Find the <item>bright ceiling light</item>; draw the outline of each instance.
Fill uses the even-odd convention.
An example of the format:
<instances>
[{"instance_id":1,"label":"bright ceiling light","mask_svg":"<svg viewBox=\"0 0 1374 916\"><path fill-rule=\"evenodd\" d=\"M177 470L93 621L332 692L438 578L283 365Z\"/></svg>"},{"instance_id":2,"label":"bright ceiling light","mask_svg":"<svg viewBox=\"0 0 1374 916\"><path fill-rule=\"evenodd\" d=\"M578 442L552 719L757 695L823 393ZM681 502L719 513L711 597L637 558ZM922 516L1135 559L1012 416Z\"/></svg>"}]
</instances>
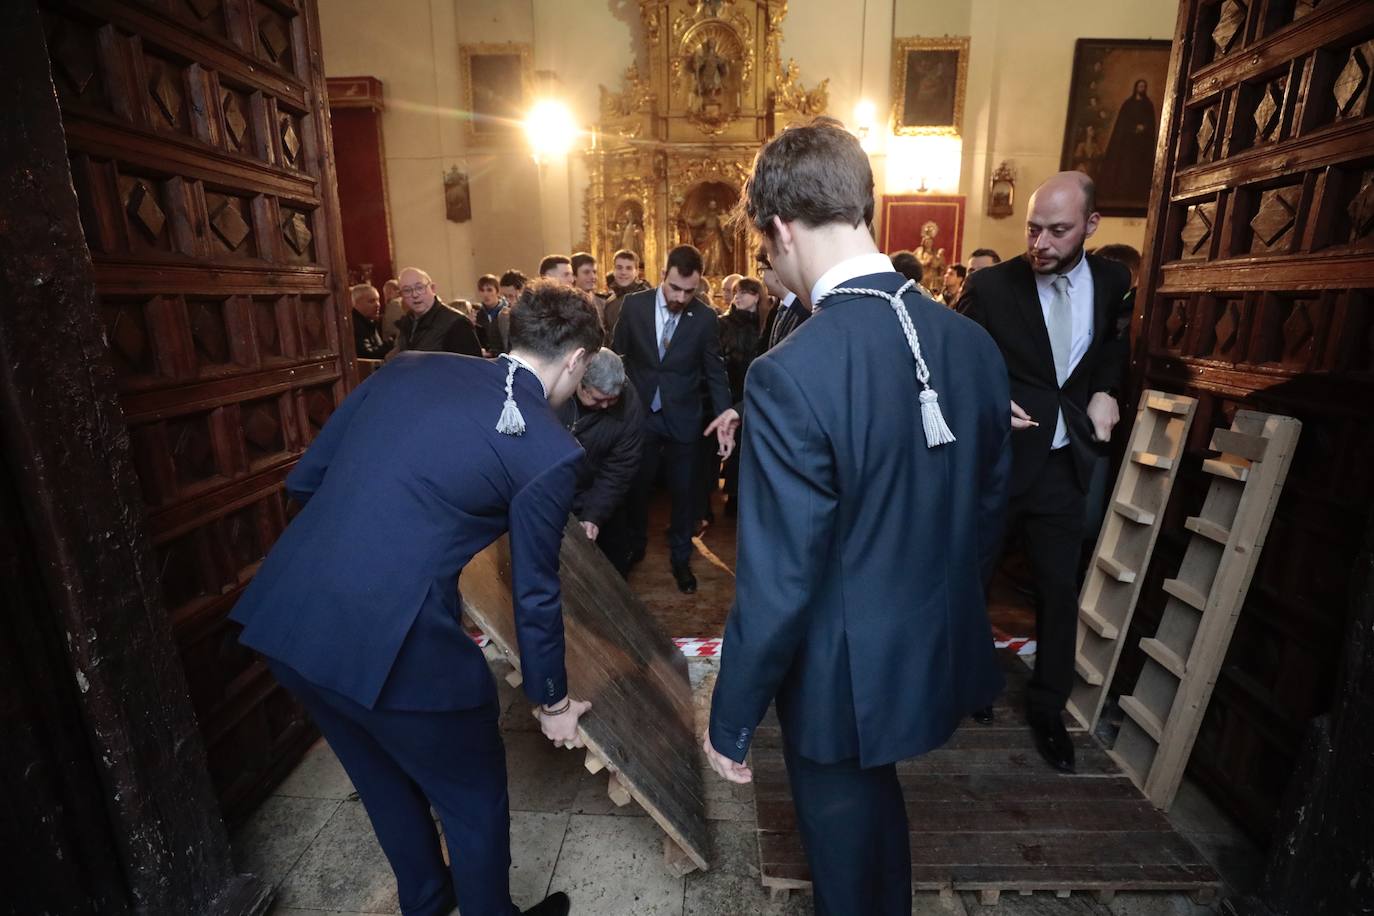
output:
<instances>
[{"instance_id":1,"label":"bright ceiling light","mask_svg":"<svg viewBox=\"0 0 1374 916\"><path fill-rule=\"evenodd\" d=\"M525 128L536 162L566 155L575 141L579 131L572 114L566 105L555 100L547 99L537 102L529 112L525 121Z\"/></svg>"}]
</instances>

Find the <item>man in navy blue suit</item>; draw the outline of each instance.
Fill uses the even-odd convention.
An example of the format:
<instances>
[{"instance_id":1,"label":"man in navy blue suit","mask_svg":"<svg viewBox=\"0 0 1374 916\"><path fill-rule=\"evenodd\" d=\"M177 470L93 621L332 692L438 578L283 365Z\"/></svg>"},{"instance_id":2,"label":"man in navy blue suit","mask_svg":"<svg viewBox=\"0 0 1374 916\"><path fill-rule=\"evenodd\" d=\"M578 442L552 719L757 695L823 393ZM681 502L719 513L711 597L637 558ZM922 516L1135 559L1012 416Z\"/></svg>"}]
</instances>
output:
<instances>
[{"instance_id":1,"label":"man in navy blue suit","mask_svg":"<svg viewBox=\"0 0 1374 916\"><path fill-rule=\"evenodd\" d=\"M914 285L877 251L868 227L874 208L872 171L858 140L830 118L785 131L758 153L743 204L780 279L814 310L813 317L750 366L745 388L736 597L727 625L705 749L714 770L732 782L753 778L744 762L755 728L774 699L782 727L784 754L819 914L887 916L911 912L909 825L894 762L940 747L967 713L992 701L1003 686L984 605L984 571L993 561L1005 510L1010 463L1008 377L995 343L978 325L912 291Z\"/></svg>"},{"instance_id":2,"label":"man in navy blue suit","mask_svg":"<svg viewBox=\"0 0 1374 916\"><path fill-rule=\"evenodd\" d=\"M492 361L449 354L401 354L344 400L286 480L287 491L304 506L272 550L231 616L245 627L240 641L266 655L273 673L307 708L350 776L397 877L400 905L405 916L447 916L457 904L464 916L508 916L517 912L509 896L509 823L505 765L496 690L484 656L460 626L458 576L470 558L509 531L514 605L525 691L540 716L543 733L561 747L581 746L576 723L590 705L567 696L559 578L559 549L583 452L553 412L576 388L603 332L595 308L584 294L552 281L539 281L511 312L510 353ZM568 911L568 897L556 893L526 912L558 916ZM441 819L452 867L444 864L430 809Z\"/></svg>"}]
</instances>

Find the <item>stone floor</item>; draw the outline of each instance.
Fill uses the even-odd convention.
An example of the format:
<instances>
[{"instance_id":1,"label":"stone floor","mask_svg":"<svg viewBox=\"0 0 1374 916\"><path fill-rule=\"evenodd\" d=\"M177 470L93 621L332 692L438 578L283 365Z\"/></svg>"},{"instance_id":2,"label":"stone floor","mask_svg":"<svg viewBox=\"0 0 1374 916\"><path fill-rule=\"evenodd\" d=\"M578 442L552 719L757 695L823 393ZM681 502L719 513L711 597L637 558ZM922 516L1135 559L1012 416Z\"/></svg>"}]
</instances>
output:
<instances>
[{"instance_id":1,"label":"stone floor","mask_svg":"<svg viewBox=\"0 0 1374 916\"><path fill-rule=\"evenodd\" d=\"M712 870L675 879L663 867L661 830L634 804L617 809L606 796L606 776L586 773L582 753L555 749L541 736L522 696L498 677L506 706L503 722L508 760L512 827L512 892L517 904L526 908L554 889L570 893L574 914L602 916L789 916L812 913L809 896L799 895L774 903L759 883L750 788L733 786L707 773L708 815L715 858ZM239 869L256 873L276 888L275 916L317 916L321 913L397 914L395 882L347 776L326 744L321 741L233 839ZM1178 895L1122 894L1106 906L1082 894L1062 900L1050 895L1004 896L998 906L982 906L971 893L944 899L934 894L917 895L912 913L933 916L1202 916L1213 911ZM1170 815L1175 824L1217 867L1233 891L1252 891L1259 879L1263 858L1196 788L1186 782ZM693 659L692 678L701 700L713 680L715 659Z\"/></svg>"}]
</instances>

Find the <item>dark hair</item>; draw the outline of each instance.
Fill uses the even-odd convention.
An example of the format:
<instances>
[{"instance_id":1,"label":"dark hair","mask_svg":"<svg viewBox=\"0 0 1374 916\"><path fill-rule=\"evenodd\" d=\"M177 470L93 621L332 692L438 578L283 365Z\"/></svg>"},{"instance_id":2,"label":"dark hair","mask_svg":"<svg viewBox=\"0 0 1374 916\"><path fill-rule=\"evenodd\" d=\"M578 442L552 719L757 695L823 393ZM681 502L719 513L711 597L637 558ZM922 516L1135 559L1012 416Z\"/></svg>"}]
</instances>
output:
<instances>
[{"instance_id":1,"label":"dark hair","mask_svg":"<svg viewBox=\"0 0 1374 916\"><path fill-rule=\"evenodd\" d=\"M1098 257L1120 263L1127 267L1133 277L1138 272L1141 264L1141 253L1130 245L1122 243L1113 243L1100 246L1093 253Z\"/></svg>"},{"instance_id":2,"label":"dark hair","mask_svg":"<svg viewBox=\"0 0 1374 916\"><path fill-rule=\"evenodd\" d=\"M761 245L755 252L755 261L759 269L771 269L771 261L766 249Z\"/></svg>"},{"instance_id":3,"label":"dark hair","mask_svg":"<svg viewBox=\"0 0 1374 916\"><path fill-rule=\"evenodd\" d=\"M509 269L501 275L498 286L514 287L522 289L529 283L528 278L520 271L516 269Z\"/></svg>"},{"instance_id":4,"label":"dark hair","mask_svg":"<svg viewBox=\"0 0 1374 916\"><path fill-rule=\"evenodd\" d=\"M640 261L639 255L634 251L627 249L617 250L612 258L612 262L623 259L628 259L633 261L638 268Z\"/></svg>"},{"instance_id":5,"label":"dark hair","mask_svg":"<svg viewBox=\"0 0 1374 916\"><path fill-rule=\"evenodd\" d=\"M547 275L547 273L560 264L567 264L571 265L571 259L565 255L551 254L543 258L540 263L538 269L538 273L541 277Z\"/></svg>"},{"instance_id":6,"label":"dark hair","mask_svg":"<svg viewBox=\"0 0 1374 916\"><path fill-rule=\"evenodd\" d=\"M596 265L596 258L591 254L587 252L576 252L571 256L570 264L575 275L583 265L588 264Z\"/></svg>"},{"instance_id":7,"label":"dark hair","mask_svg":"<svg viewBox=\"0 0 1374 916\"><path fill-rule=\"evenodd\" d=\"M755 278L749 277L742 277L737 283L735 289L736 295L740 292L748 292L762 299L764 291L764 287L761 281Z\"/></svg>"},{"instance_id":8,"label":"dark hair","mask_svg":"<svg viewBox=\"0 0 1374 916\"><path fill-rule=\"evenodd\" d=\"M579 290L551 280L542 279L532 282L510 311L510 349L525 349L544 359L556 359L579 347L593 354L601 347L603 332L601 320L589 296Z\"/></svg>"},{"instance_id":9,"label":"dark hair","mask_svg":"<svg viewBox=\"0 0 1374 916\"><path fill-rule=\"evenodd\" d=\"M699 274L703 271L702 257L698 249L691 245L681 245L672 249L668 254L665 266L664 275L665 279L669 270L676 269L679 276L684 278Z\"/></svg>"},{"instance_id":10,"label":"dark hair","mask_svg":"<svg viewBox=\"0 0 1374 916\"><path fill-rule=\"evenodd\" d=\"M499 284L496 276L491 274L484 274L477 280L477 287L479 290L485 287L498 288Z\"/></svg>"},{"instance_id":11,"label":"dark hair","mask_svg":"<svg viewBox=\"0 0 1374 916\"><path fill-rule=\"evenodd\" d=\"M911 251L901 251L891 256L894 269L909 279L921 283L923 276L923 270L916 256Z\"/></svg>"},{"instance_id":12,"label":"dark hair","mask_svg":"<svg viewBox=\"0 0 1374 916\"><path fill-rule=\"evenodd\" d=\"M806 125L785 130L766 144L756 157L740 203L744 217L758 231L771 237L774 232L773 220L775 216L787 222L798 221L811 227L840 222L855 227L872 222L874 210L874 183L869 160L856 137L840 127L834 118L823 118Z\"/></svg>"},{"instance_id":13,"label":"dark hair","mask_svg":"<svg viewBox=\"0 0 1374 916\"><path fill-rule=\"evenodd\" d=\"M994 264L1001 263L1000 255L994 250L989 248L977 248L972 251L970 255L970 259L980 257L990 257Z\"/></svg>"},{"instance_id":14,"label":"dark hair","mask_svg":"<svg viewBox=\"0 0 1374 916\"><path fill-rule=\"evenodd\" d=\"M967 274L967 269L964 265L957 263L950 265L949 269L952 269L961 280L966 278Z\"/></svg>"}]
</instances>

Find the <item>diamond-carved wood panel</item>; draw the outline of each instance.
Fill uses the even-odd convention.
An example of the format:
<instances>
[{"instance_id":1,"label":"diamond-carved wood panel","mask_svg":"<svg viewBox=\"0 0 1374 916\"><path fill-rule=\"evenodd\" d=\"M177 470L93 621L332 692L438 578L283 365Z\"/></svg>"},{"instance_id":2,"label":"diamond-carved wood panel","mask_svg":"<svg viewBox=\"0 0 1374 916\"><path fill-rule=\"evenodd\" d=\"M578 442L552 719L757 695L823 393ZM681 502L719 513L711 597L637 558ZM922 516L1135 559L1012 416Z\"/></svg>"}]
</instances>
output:
<instances>
[{"instance_id":1,"label":"diamond-carved wood panel","mask_svg":"<svg viewBox=\"0 0 1374 916\"><path fill-rule=\"evenodd\" d=\"M301 149L301 144L294 117L288 114L280 114L279 119L279 128L283 154L287 163L293 167L299 167L298 161Z\"/></svg>"},{"instance_id":2,"label":"diamond-carved wood panel","mask_svg":"<svg viewBox=\"0 0 1374 916\"><path fill-rule=\"evenodd\" d=\"M289 27L283 17L261 4L257 4L258 34L260 46L266 58L276 64L289 68L290 34Z\"/></svg>"},{"instance_id":3,"label":"diamond-carved wood panel","mask_svg":"<svg viewBox=\"0 0 1374 916\"><path fill-rule=\"evenodd\" d=\"M1236 300L1227 300L1220 304L1220 315L1213 329L1214 346L1210 356L1235 361L1239 358L1238 348L1242 317L1240 303Z\"/></svg>"},{"instance_id":4,"label":"diamond-carved wood panel","mask_svg":"<svg viewBox=\"0 0 1374 916\"><path fill-rule=\"evenodd\" d=\"M1205 258L1214 227L1216 202L1206 202L1189 206L1184 225L1180 233L1182 245L1182 258L1187 259Z\"/></svg>"},{"instance_id":5,"label":"diamond-carved wood panel","mask_svg":"<svg viewBox=\"0 0 1374 916\"><path fill-rule=\"evenodd\" d=\"M237 252L251 233L251 225L244 214L247 208L243 201L237 198L216 194L206 193L206 203L209 214L209 223L214 235L229 252Z\"/></svg>"},{"instance_id":6,"label":"diamond-carved wood panel","mask_svg":"<svg viewBox=\"0 0 1374 916\"><path fill-rule=\"evenodd\" d=\"M186 6L199 20L207 20L223 6L221 0L184 0Z\"/></svg>"},{"instance_id":7,"label":"diamond-carved wood panel","mask_svg":"<svg viewBox=\"0 0 1374 916\"><path fill-rule=\"evenodd\" d=\"M282 228L283 237L292 250L299 256L308 257L311 242L313 238L306 216L298 211L291 211L284 221Z\"/></svg>"},{"instance_id":8,"label":"diamond-carved wood panel","mask_svg":"<svg viewBox=\"0 0 1374 916\"><path fill-rule=\"evenodd\" d=\"M1374 69L1374 41L1368 41L1351 48L1344 65L1336 77L1332 90L1337 106L1337 118L1358 118L1364 114L1371 84L1371 73Z\"/></svg>"},{"instance_id":9,"label":"diamond-carved wood panel","mask_svg":"<svg viewBox=\"0 0 1374 916\"><path fill-rule=\"evenodd\" d=\"M1209 163L1215 160L1219 145L1218 119L1220 104L1209 107L1202 112L1195 138L1197 153L1197 160L1198 164Z\"/></svg>"},{"instance_id":10,"label":"diamond-carved wood panel","mask_svg":"<svg viewBox=\"0 0 1374 916\"><path fill-rule=\"evenodd\" d=\"M117 377L122 379L152 376L156 374L156 363L152 339L148 326L145 301L123 301L115 299L104 299L101 303L101 314Z\"/></svg>"},{"instance_id":11,"label":"diamond-carved wood panel","mask_svg":"<svg viewBox=\"0 0 1374 916\"><path fill-rule=\"evenodd\" d=\"M231 148L236 151L243 151L247 144L249 127L248 114L249 110L246 100L240 95L231 91L225 91L221 101L221 106L225 129L224 134Z\"/></svg>"},{"instance_id":12,"label":"diamond-carved wood panel","mask_svg":"<svg viewBox=\"0 0 1374 916\"><path fill-rule=\"evenodd\" d=\"M1364 172L1360 179L1357 192L1352 197L1347 207L1347 211L1351 221L1351 229L1350 242L1357 242L1374 237L1374 170Z\"/></svg>"},{"instance_id":13,"label":"diamond-carved wood panel","mask_svg":"<svg viewBox=\"0 0 1374 916\"><path fill-rule=\"evenodd\" d=\"M226 320L225 302L221 299L188 299L186 303L189 323L197 362L202 369L214 369L232 363L232 352Z\"/></svg>"},{"instance_id":14,"label":"diamond-carved wood panel","mask_svg":"<svg viewBox=\"0 0 1374 916\"><path fill-rule=\"evenodd\" d=\"M1316 11L1322 5L1322 0L1296 0L1293 12L1293 20L1296 21Z\"/></svg>"},{"instance_id":15,"label":"diamond-carved wood panel","mask_svg":"<svg viewBox=\"0 0 1374 916\"><path fill-rule=\"evenodd\" d=\"M1181 353L1189 325L1189 320L1190 303L1188 299L1177 299L1167 304L1168 314L1164 327L1165 331L1164 345L1167 350Z\"/></svg>"},{"instance_id":16,"label":"diamond-carved wood panel","mask_svg":"<svg viewBox=\"0 0 1374 916\"><path fill-rule=\"evenodd\" d=\"M326 301L318 297L301 297L300 308L302 341L307 353L327 352L330 347L326 326L332 317Z\"/></svg>"},{"instance_id":17,"label":"diamond-carved wood panel","mask_svg":"<svg viewBox=\"0 0 1374 916\"><path fill-rule=\"evenodd\" d=\"M1284 76L1269 82L1262 88L1260 98L1256 106L1253 119L1256 127L1256 143L1272 142L1278 138L1282 121L1281 114L1288 77Z\"/></svg>"},{"instance_id":18,"label":"diamond-carved wood panel","mask_svg":"<svg viewBox=\"0 0 1374 916\"><path fill-rule=\"evenodd\" d=\"M95 84L98 71L94 37L86 30L67 20L59 20L49 37L50 56L56 65L54 69L62 79L59 84L71 89L79 97L84 96Z\"/></svg>"},{"instance_id":19,"label":"diamond-carved wood panel","mask_svg":"<svg viewBox=\"0 0 1374 916\"><path fill-rule=\"evenodd\" d=\"M208 562L208 551L204 549L202 533L197 530L163 544L158 550L159 578L168 610L176 617L177 612L193 601L208 594L206 566Z\"/></svg>"},{"instance_id":20,"label":"diamond-carved wood panel","mask_svg":"<svg viewBox=\"0 0 1374 916\"><path fill-rule=\"evenodd\" d=\"M305 390L303 397L308 428L311 441L318 434L332 414L336 406L332 389L328 387L315 387Z\"/></svg>"},{"instance_id":21,"label":"diamond-carved wood panel","mask_svg":"<svg viewBox=\"0 0 1374 916\"><path fill-rule=\"evenodd\" d=\"M185 123L184 110L184 94L181 83L182 76L179 70L171 64L153 57L145 57L145 69L147 76L147 90L153 103L152 107L154 124L159 127L180 130Z\"/></svg>"},{"instance_id":22,"label":"diamond-carved wood panel","mask_svg":"<svg viewBox=\"0 0 1374 916\"><path fill-rule=\"evenodd\" d=\"M1305 300L1298 300L1291 303L1289 314L1282 325L1282 343L1281 360L1285 365L1306 366L1311 360L1315 344L1316 327L1310 310L1315 303Z\"/></svg>"},{"instance_id":23,"label":"diamond-carved wood panel","mask_svg":"<svg viewBox=\"0 0 1374 916\"><path fill-rule=\"evenodd\" d=\"M265 362L269 360L282 358L287 355L278 320L279 308L277 299L271 298L253 297L254 331L257 344L259 359Z\"/></svg>"},{"instance_id":24,"label":"diamond-carved wood panel","mask_svg":"<svg viewBox=\"0 0 1374 916\"><path fill-rule=\"evenodd\" d=\"M166 437L176 475L177 486L184 490L213 479L221 474L216 463L208 413L170 419L166 424Z\"/></svg>"},{"instance_id":25,"label":"diamond-carved wood panel","mask_svg":"<svg viewBox=\"0 0 1374 916\"><path fill-rule=\"evenodd\" d=\"M123 207L131 226L141 231L149 242L155 243L162 239L166 223L165 213L159 205L156 192L144 179L128 176L121 176L119 180Z\"/></svg>"},{"instance_id":26,"label":"diamond-carved wood panel","mask_svg":"<svg viewBox=\"0 0 1374 916\"><path fill-rule=\"evenodd\" d=\"M1225 0L1221 7L1218 21L1211 34L1215 45L1215 57L1221 57L1230 52L1236 43L1236 39L1243 29L1247 13L1247 7L1238 0Z\"/></svg>"},{"instance_id":27,"label":"diamond-carved wood panel","mask_svg":"<svg viewBox=\"0 0 1374 916\"><path fill-rule=\"evenodd\" d=\"M242 425L250 464L254 464L274 457L285 451L285 440L283 431L280 404L274 399L264 400L244 403L241 408Z\"/></svg>"},{"instance_id":28,"label":"diamond-carved wood panel","mask_svg":"<svg viewBox=\"0 0 1374 916\"><path fill-rule=\"evenodd\" d=\"M1297 186L1267 190L1261 194L1260 202L1255 214L1249 222L1253 232L1251 253L1268 253L1287 250L1291 244L1297 217L1297 208L1301 193Z\"/></svg>"}]
</instances>

